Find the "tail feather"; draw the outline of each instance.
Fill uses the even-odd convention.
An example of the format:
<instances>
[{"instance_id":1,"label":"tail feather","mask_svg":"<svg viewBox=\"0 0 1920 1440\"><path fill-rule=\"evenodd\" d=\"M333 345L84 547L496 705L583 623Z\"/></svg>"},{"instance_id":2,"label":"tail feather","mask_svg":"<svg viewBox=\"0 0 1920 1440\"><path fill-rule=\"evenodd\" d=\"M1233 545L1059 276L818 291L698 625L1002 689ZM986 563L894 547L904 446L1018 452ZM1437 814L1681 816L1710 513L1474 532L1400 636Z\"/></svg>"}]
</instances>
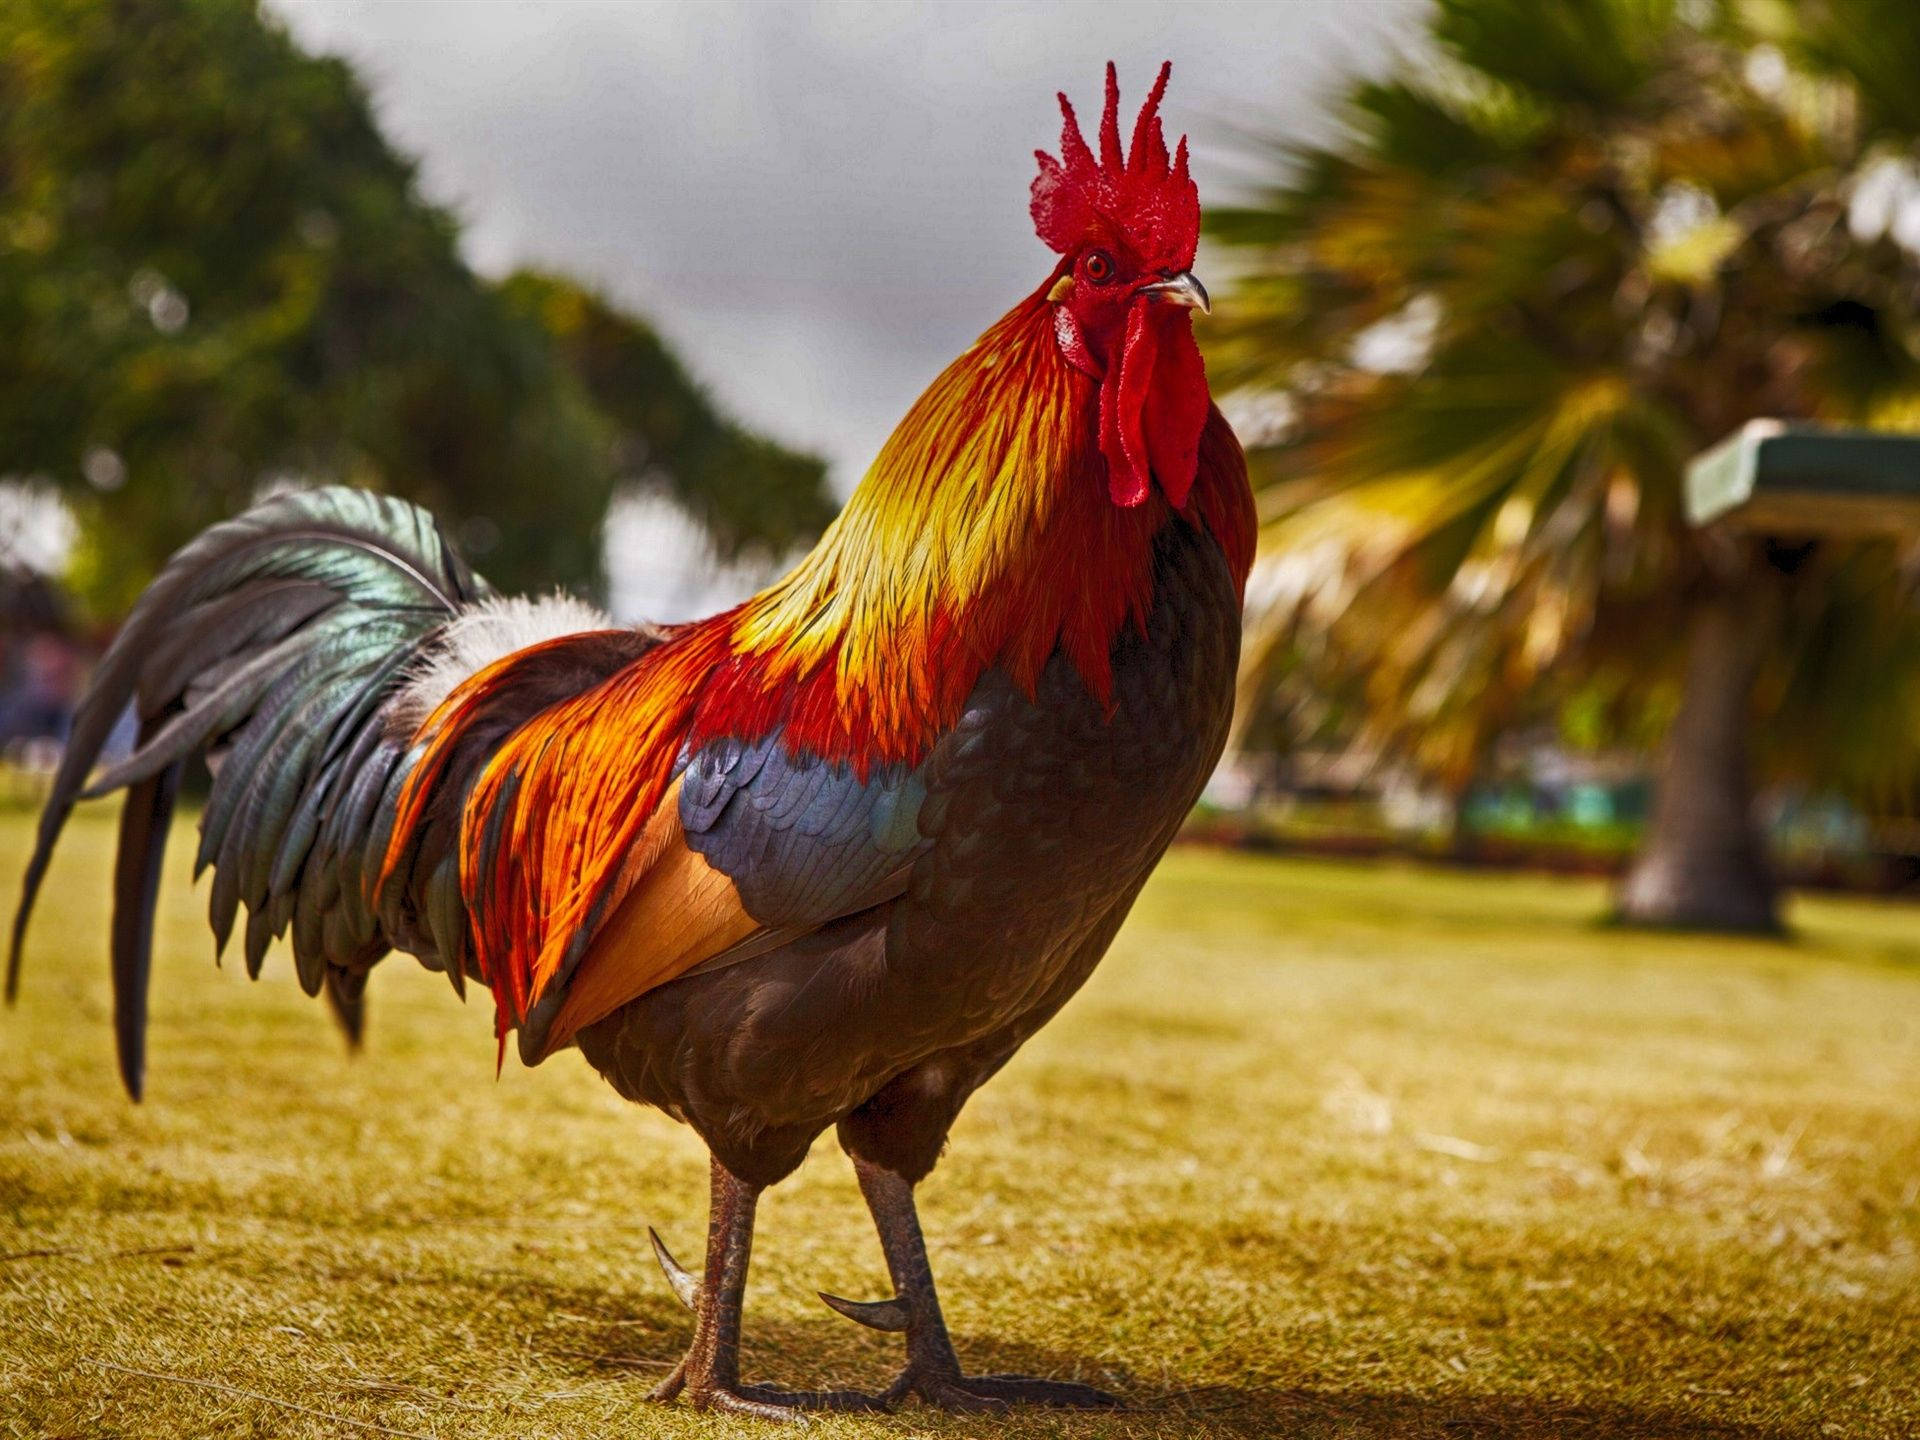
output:
<instances>
[{"instance_id":1,"label":"tail feather","mask_svg":"<svg viewBox=\"0 0 1920 1440\"><path fill-rule=\"evenodd\" d=\"M498 601L450 548L426 512L396 500L342 488L281 495L205 533L178 552L135 607L103 659L79 708L41 823L8 953L7 997L16 991L25 931L55 844L77 799L127 788L116 865L112 953L116 1031L122 1077L137 1100L143 1085L146 1009L158 880L182 767L199 753L215 776L202 817L194 874L212 867L208 919L221 952L246 910L241 946L249 975L257 975L272 940L290 933L296 974L308 994L323 994L352 1045L364 1035L366 974L392 948L447 974L457 993L477 970L460 848L463 816L475 778L507 736L558 701L588 691L660 641L657 632L618 630L574 601ZM464 677L508 654L526 657L478 703L458 745L442 755L401 843L391 845L400 799L423 752L412 736L419 719ZM139 721L134 751L89 782L111 730L130 705Z\"/></svg>"},{"instance_id":2,"label":"tail feather","mask_svg":"<svg viewBox=\"0 0 1920 1440\"><path fill-rule=\"evenodd\" d=\"M365 1017L364 991L366 971L328 970L326 974L325 993L329 1007L351 1051L359 1051L364 1041Z\"/></svg>"},{"instance_id":3,"label":"tail feather","mask_svg":"<svg viewBox=\"0 0 1920 1440\"><path fill-rule=\"evenodd\" d=\"M350 1037L361 1033L365 971L397 938L366 900L367 846L376 835L382 845L408 742L391 734L384 707L412 661L453 614L492 593L450 547L427 512L392 498L334 488L279 496L203 534L177 553L132 612L95 672L51 787L12 931L5 990L10 1001L17 991L25 933L56 842L77 799L128 787L116 865L113 943L116 1030L123 1079L136 1099L140 1093L155 897L181 767L193 754L210 751L216 779L206 809L197 868L215 865L210 920L223 948L243 903L249 911L244 950L253 973L272 939L292 928L300 980L311 992L324 988ZM133 753L88 783L111 731L130 704L140 723ZM465 918L442 904L407 937L419 947L459 950L442 926L462 931Z\"/></svg>"},{"instance_id":4,"label":"tail feather","mask_svg":"<svg viewBox=\"0 0 1920 1440\"><path fill-rule=\"evenodd\" d=\"M323 585L295 580L247 587L240 592L205 602L175 620L173 631L157 644L141 665L136 692L140 707L151 712L160 709L166 696L184 694L194 679L225 658L282 637L337 601L337 594Z\"/></svg>"},{"instance_id":5,"label":"tail feather","mask_svg":"<svg viewBox=\"0 0 1920 1440\"><path fill-rule=\"evenodd\" d=\"M130 1095L138 1101L143 1091L146 1022L154 914L171 817L183 767L177 763L131 788L121 814L115 868L111 947L114 1025L120 1074Z\"/></svg>"}]
</instances>

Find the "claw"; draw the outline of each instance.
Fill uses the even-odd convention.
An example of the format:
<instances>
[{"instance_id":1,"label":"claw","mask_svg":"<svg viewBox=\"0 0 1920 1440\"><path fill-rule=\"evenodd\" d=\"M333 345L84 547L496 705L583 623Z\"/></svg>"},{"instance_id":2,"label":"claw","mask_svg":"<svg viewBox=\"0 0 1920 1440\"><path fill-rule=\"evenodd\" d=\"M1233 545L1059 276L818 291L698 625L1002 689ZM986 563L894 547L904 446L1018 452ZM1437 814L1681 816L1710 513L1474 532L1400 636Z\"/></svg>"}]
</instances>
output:
<instances>
[{"instance_id":1,"label":"claw","mask_svg":"<svg viewBox=\"0 0 1920 1440\"><path fill-rule=\"evenodd\" d=\"M898 1298L865 1302L850 1300L821 1291L818 1296L827 1306L846 1317L867 1327L886 1332L897 1333L907 1330L911 1313L905 1302Z\"/></svg>"},{"instance_id":2,"label":"claw","mask_svg":"<svg viewBox=\"0 0 1920 1440\"><path fill-rule=\"evenodd\" d=\"M649 1226L648 1233L655 1256L675 1295L690 1311L698 1311L702 1287L701 1281L684 1269L674 1258L655 1229Z\"/></svg>"}]
</instances>

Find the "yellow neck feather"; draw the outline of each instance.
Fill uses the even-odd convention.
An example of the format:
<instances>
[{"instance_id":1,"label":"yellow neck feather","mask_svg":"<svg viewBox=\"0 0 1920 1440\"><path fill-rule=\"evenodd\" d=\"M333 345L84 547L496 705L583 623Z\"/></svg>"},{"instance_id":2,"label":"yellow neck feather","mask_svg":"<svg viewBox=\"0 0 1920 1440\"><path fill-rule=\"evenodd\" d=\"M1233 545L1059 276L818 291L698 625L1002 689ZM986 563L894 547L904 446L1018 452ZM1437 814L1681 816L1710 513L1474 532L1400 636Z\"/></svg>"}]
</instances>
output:
<instances>
[{"instance_id":1,"label":"yellow neck feather","mask_svg":"<svg viewBox=\"0 0 1920 1440\"><path fill-rule=\"evenodd\" d=\"M732 640L737 654L781 653L803 674L839 643L838 668L843 688L871 675L879 662L917 672L929 657L920 650L935 629L936 610L953 615L977 603L1028 554L1034 538L1048 528L1059 496L1081 457L1085 383L1061 360L1047 307L1037 296L1021 303L943 371L899 423L844 509L812 552L788 575L750 602L739 615Z\"/></svg>"}]
</instances>

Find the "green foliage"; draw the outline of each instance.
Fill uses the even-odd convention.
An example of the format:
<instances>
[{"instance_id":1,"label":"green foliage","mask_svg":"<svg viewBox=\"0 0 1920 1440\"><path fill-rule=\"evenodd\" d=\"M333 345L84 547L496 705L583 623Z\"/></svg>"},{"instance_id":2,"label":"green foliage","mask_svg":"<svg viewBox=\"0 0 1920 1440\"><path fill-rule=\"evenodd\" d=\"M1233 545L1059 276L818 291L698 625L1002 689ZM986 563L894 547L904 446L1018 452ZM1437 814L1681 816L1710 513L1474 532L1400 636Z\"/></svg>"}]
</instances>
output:
<instances>
[{"instance_id":1,"label":"green foliage","mask_svg":"<svg viewBox=\"0 0 1920 1440\"><path fill-rule=\"evenodd\" d=\"M174 547L207 524L243 508L265 482L340 480L398 492L431 507L489 576L508 589L599 584L601 517L623 473L613 440L665 427L726 433L677 479L698 510L725 523L724 542L784 544L825 505L819 467L727 427L640 325L601 307L607 332L629 331L663 357L661 395L599 395L527 309L474 275L460 258L453 220L418 197L413 167L381 138L360 83L343 62L305 56L247 0L14 0L0 8L0 436L0 473L49 475L70 497L84 528L74 579L98 612L118 613ZM754 495L786 484L801 494L763 538L732 487ZM644 424L618 407L651 407Z\"/></svg>"},{"instance_id":2,"label":"green foliage","mask_svg":"<svg viewBox=\"0 0 1920 1440\"><path fill-rule=\"evenodd\" d=\"M1440 0L1432 15L1433 52L1393 77L1352 87L1338 140L1270 155L1271 184L1210 222L1243 274L1208 357L1218 382L1287 396L1292 424L1252 456L1275 546L1321 557L1317 578L1259 617L1253 650L1255 694L1299 688L1303 663L1329 692L1365 691L1368 738L1464 785L1503 729L1567 717L1583 740L1641 742L1673 708L1686 619L1694 599L1722 581L1721 537L1692 532L1680 511L1682 468L1693 454L1755 416L1920 430L1920 268L1887 228L1861 224L1853 195L1876 170L1918 175L1920 119L1910 78L1920 50L1920 9L1899 3L1677 4L1669 0ZM1826 544L1791 579L1789 634L1761 687L1775 767L1890 801L1920 774L1920 671L1890 662L1920 649L1913 564L1890 542Z\"/></svg>"},{"instance_id":3,"label":"green foliage","mask_svg":"<svg viewBox=\"0 0 1920 1440\"><path fill-rule=\"evenodd\" d=\"M514 310L535 320L551 338L560 357L613 430L613 451L623 480L664 490L704 524L718 551L730 559L751 546L780 552L813 539L832 518L836 507L826 486L825 466L818 458L789 451L736 425L718 413L653 330L572 281L549 274L521 271L505 281L501 292Z\"/></svg>"},{"instance_id":4,"label":"green foliage","mask_svg":"<svg viewBox=\"0 0 1920 1440\"><path fill-rule=\"evenodd\" d=\"M1800 0L1796 6L1777 5L1773 10L1756 8L1756 28L1791 49L1810 70L1841 78L1858 107L1857 123L1862 141L1885 141L1904 149L1920 131L1920 89L1913 81L1920 72L1920 26L1906 0Z\"/></svg>"}]
</instances>

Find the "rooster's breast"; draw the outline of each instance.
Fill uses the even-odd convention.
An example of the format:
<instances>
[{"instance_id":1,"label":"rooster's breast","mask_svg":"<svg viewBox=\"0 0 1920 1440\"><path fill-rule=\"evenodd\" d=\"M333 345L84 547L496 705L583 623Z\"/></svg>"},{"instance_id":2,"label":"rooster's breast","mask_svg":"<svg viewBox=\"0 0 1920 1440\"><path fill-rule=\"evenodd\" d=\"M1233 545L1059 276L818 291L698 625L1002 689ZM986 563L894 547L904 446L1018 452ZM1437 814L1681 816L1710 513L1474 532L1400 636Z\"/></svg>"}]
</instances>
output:
<instances>
[{"instance_id":1,"label":"rooster's breast","mask_svg":"<svg viewBox=\"0 0 1920 1440\"><path fill-rule=\"evenodd\" d=\"M998 672L983 680L956 731L939 746L928 769L921 829L935 840L892 919L890 954L923 1008L908 1024L929 1043L993 1031L1039 1007L1058 1007L1062 979L1076 987L1098 956L1081 955L1085 939L1114 924L1167 846L1222 752L1230 718L1239 633L1238 606L1227 568L1212 540L1176 521L1157 543L1155 603L1144 634L1129 629L1115 643L1113 709L1097 702L1064 657L1056 656L1031 699Z\"/></svg>"}]
</instances>

